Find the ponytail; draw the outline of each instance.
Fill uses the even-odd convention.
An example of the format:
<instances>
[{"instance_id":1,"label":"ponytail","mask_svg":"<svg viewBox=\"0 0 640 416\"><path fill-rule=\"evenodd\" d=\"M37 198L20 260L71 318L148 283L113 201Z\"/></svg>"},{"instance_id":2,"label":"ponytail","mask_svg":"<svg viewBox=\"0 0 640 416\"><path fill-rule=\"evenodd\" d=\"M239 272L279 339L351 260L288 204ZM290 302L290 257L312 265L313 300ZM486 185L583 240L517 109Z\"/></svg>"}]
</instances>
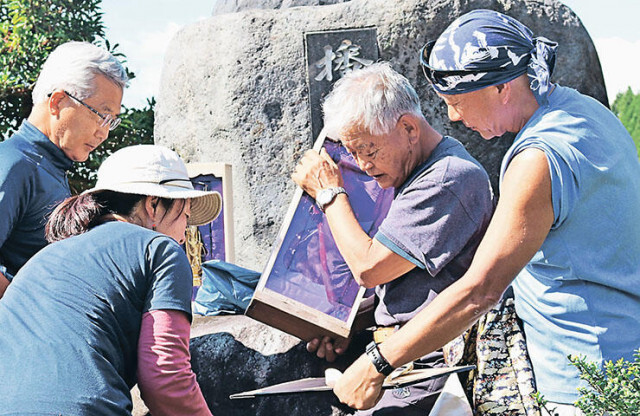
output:
<instances>
[{"instance_id":1,"label":"ponytail","mask_svg":"<svg viewBox=\"0 0 640 416\"><path fill-rule=\"evenodd\" d=\"M110 191L103 191L94 193L77 195L68 198L55 208L46 224L45 231L45 236L48 242L53 242L84 233L105 221L105 214L117 214L128 217L132 214L136 205L146 196L131 194L127 194Z\"/></svg>"},{"instance_id":2,"label":"ponytail","mask_svg":"<svg viewBox=\"0 0 640 416\"><path fill-rule=\"evenodd\" d=\"M75 235L81 234L87 231L91 228L90 224L97 218L101 216L104 209L95 199L93 195L89 194L80 194L66 199L60 204L55 209L47 222L45 229L45 235L48 242L55 242L69 237Z\"/></svg>"}]
</instances>

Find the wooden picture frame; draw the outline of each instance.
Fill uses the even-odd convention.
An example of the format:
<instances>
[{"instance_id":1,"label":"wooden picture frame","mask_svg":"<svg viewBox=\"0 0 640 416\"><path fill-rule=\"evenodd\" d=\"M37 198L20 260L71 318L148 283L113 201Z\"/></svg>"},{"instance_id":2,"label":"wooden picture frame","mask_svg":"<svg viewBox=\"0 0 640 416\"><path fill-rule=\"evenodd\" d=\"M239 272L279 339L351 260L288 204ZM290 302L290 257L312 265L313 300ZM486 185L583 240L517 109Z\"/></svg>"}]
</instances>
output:
<instances>
[{"instance_id":1,"label":"wooden picture frame","mask_svg":"<svg viewBox=\"0 0 640 416\"><path fill-rule=\"evenodd\" d=\"M196 300L196 295L202 284L202 263L211 260L221 260L232 264L235 260L233 213L232 168L230 164L220 163L187 163L187 172L195 189L202 190L214 190L220 193L222 200L222 209L218 217L208 224L196 227L187 227L186 234L186 242L184 247L191 266L193 278L192 300Z\"/></svg>"},{"instance_id":2,"label":"wooden picture frame","mask_svg":"<svg viewBox=\"0 0 640 416\"><path fill-rule=\"evenodd\" d=\"M271 254L246 312L248 316L307 341L325 335L335 339L344 339L349 337L365 292L365 288L359 287L335 245L326 218L309 195L297 188L278 235ZM393 189L381 189L375 181L359 169L351 156L340 143L326 138L322 132L313 147L317 151L324 146L341 170L353 210L361 226L370 236L374 235L389 209L393 196Z\"/></svg>"},{"instance_id":3,"label":"wooden picture frame","mask_svg":"<svg viewBox=\"0 0 640 416\"><path fill-rule=\"evenodd\" d=\"M229 163L190 163L186 164L188 174L195 188L202 190L214 190L219 192L222 198L222 210L219 216L209 224L198 227L204 236L208 234L203 232L203 228L209 228L209 230L222 230L222 236L223 244L218 247L209 247L205 241L204 243L208 251L202 260L209 260L213 259L222 260L231 263L235 262L233 210L232 166ZM212 176L215 181L214 186L211 186L212 181L208 180Z\"/></svg>"}]
</instances>

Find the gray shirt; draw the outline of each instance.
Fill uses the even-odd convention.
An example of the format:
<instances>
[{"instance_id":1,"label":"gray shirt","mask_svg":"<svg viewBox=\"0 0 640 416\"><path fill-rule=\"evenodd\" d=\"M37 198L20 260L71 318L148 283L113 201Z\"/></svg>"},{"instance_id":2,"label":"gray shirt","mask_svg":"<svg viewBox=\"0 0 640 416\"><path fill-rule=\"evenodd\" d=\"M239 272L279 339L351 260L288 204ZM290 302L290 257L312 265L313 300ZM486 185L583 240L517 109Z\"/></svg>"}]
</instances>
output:
<instances>
[{"instance_id":1,"label":"gray shirt","mask_svg":"<svg viewBox=\"0 0 640 416\"><path fill-rule=\"evenodd\" d=\"M450 137L445 136L426 161L419 165L397 191L388 214L375 235L376 239L392 251L415 264L416 268L390 282L376 287L376 293L379 299L375 314L376 324L383 326L402 324L409 320L433 300L435 296L463 275L468 268L490 220L494 206L489 178L483 167L468 153L460 142Z\"/></svg>"}]
</instances>

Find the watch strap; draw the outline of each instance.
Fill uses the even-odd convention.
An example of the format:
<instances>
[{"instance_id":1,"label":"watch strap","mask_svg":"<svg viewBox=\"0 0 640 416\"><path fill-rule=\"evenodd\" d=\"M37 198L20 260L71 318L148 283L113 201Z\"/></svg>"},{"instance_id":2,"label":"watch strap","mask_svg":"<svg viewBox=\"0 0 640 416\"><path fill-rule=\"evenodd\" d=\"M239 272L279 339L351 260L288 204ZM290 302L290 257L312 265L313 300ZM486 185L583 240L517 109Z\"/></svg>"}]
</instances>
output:
<instances>
[{"instance_id":1,"label":"watch strap","mask_svg":"<svg viewBox=\"0 0 640 416\"><path fill-rule=\"evenodd\" d=\"M381 354L377 344L373 341L368 344L366 349L366 353L370 358L372 363L378 372L386 376L390 375L394 370L394 369L390 364Z\"/></svg>"},{"instance_id":2,"label":"watch strap","mask_svg":"<svg viewBox=\"0 0 640 416\"><path fill-rule=\"evenodd\" d=\"M346 188L342 187L331 187L325 189L321 191L330 191L331 193L331 197L327 202L323 203L319 202L316 199L316 203L320 209L323 213L326 207L326 206L330 204L334 201L336 196L342 193L347 194Z\"/></svg>"}]
</instances>

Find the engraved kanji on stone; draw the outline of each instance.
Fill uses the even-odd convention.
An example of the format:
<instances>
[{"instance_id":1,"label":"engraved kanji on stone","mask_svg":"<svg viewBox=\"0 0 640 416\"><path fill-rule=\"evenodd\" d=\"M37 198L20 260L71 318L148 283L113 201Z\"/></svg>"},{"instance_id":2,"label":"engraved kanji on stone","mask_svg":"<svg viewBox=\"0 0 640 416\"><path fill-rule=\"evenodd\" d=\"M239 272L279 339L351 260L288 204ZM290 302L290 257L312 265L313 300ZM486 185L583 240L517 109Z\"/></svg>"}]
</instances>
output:
<instances>
[{"instance_id":1,"label":"engraved kanji on stone","mask_svg":"<svg viewBox=\"0 0 640 416\"><path fill-rule=\"evenodd\" d=\"M334 63L335 61L334 71L339 71L342 76L353 70L359 69L365 66L371 65L374 61L360 57L359 56L361 47L353 44L350 40L344 39L335 54Z\"/></svg>"},{"instance_id":2,"label":"engraved kanji on stone","mask_svg":"<svg viewBox=\"0 0 640 416\"><path fill-rule=\"evenodd\" d=\"M342 77L348 72L370 65L374 61L360 57L360 46L354 44L349 40L345 38L334 54L331 45L324 45L324 57L315 62L315 66L323 70L314 78L317 82L325 79L330 82L333 81L333 73L338 71Z\"/></svg>"},{"instance_id":3,"label":"engraved kanji on stone","mask_svg":"<svg viewBox=\"0 0 640 416\"><path fill-rule=\"evenodd\" d=\"M332 48L329 44L324 47L324 55L322 59L318 60L314 65L318 68L322 68L322 71L314 78L316 81L320 81L323 79L330 81L334 80L333 79L332 62L336 56L333 52Z\"/></svg>"}]
</instances>

